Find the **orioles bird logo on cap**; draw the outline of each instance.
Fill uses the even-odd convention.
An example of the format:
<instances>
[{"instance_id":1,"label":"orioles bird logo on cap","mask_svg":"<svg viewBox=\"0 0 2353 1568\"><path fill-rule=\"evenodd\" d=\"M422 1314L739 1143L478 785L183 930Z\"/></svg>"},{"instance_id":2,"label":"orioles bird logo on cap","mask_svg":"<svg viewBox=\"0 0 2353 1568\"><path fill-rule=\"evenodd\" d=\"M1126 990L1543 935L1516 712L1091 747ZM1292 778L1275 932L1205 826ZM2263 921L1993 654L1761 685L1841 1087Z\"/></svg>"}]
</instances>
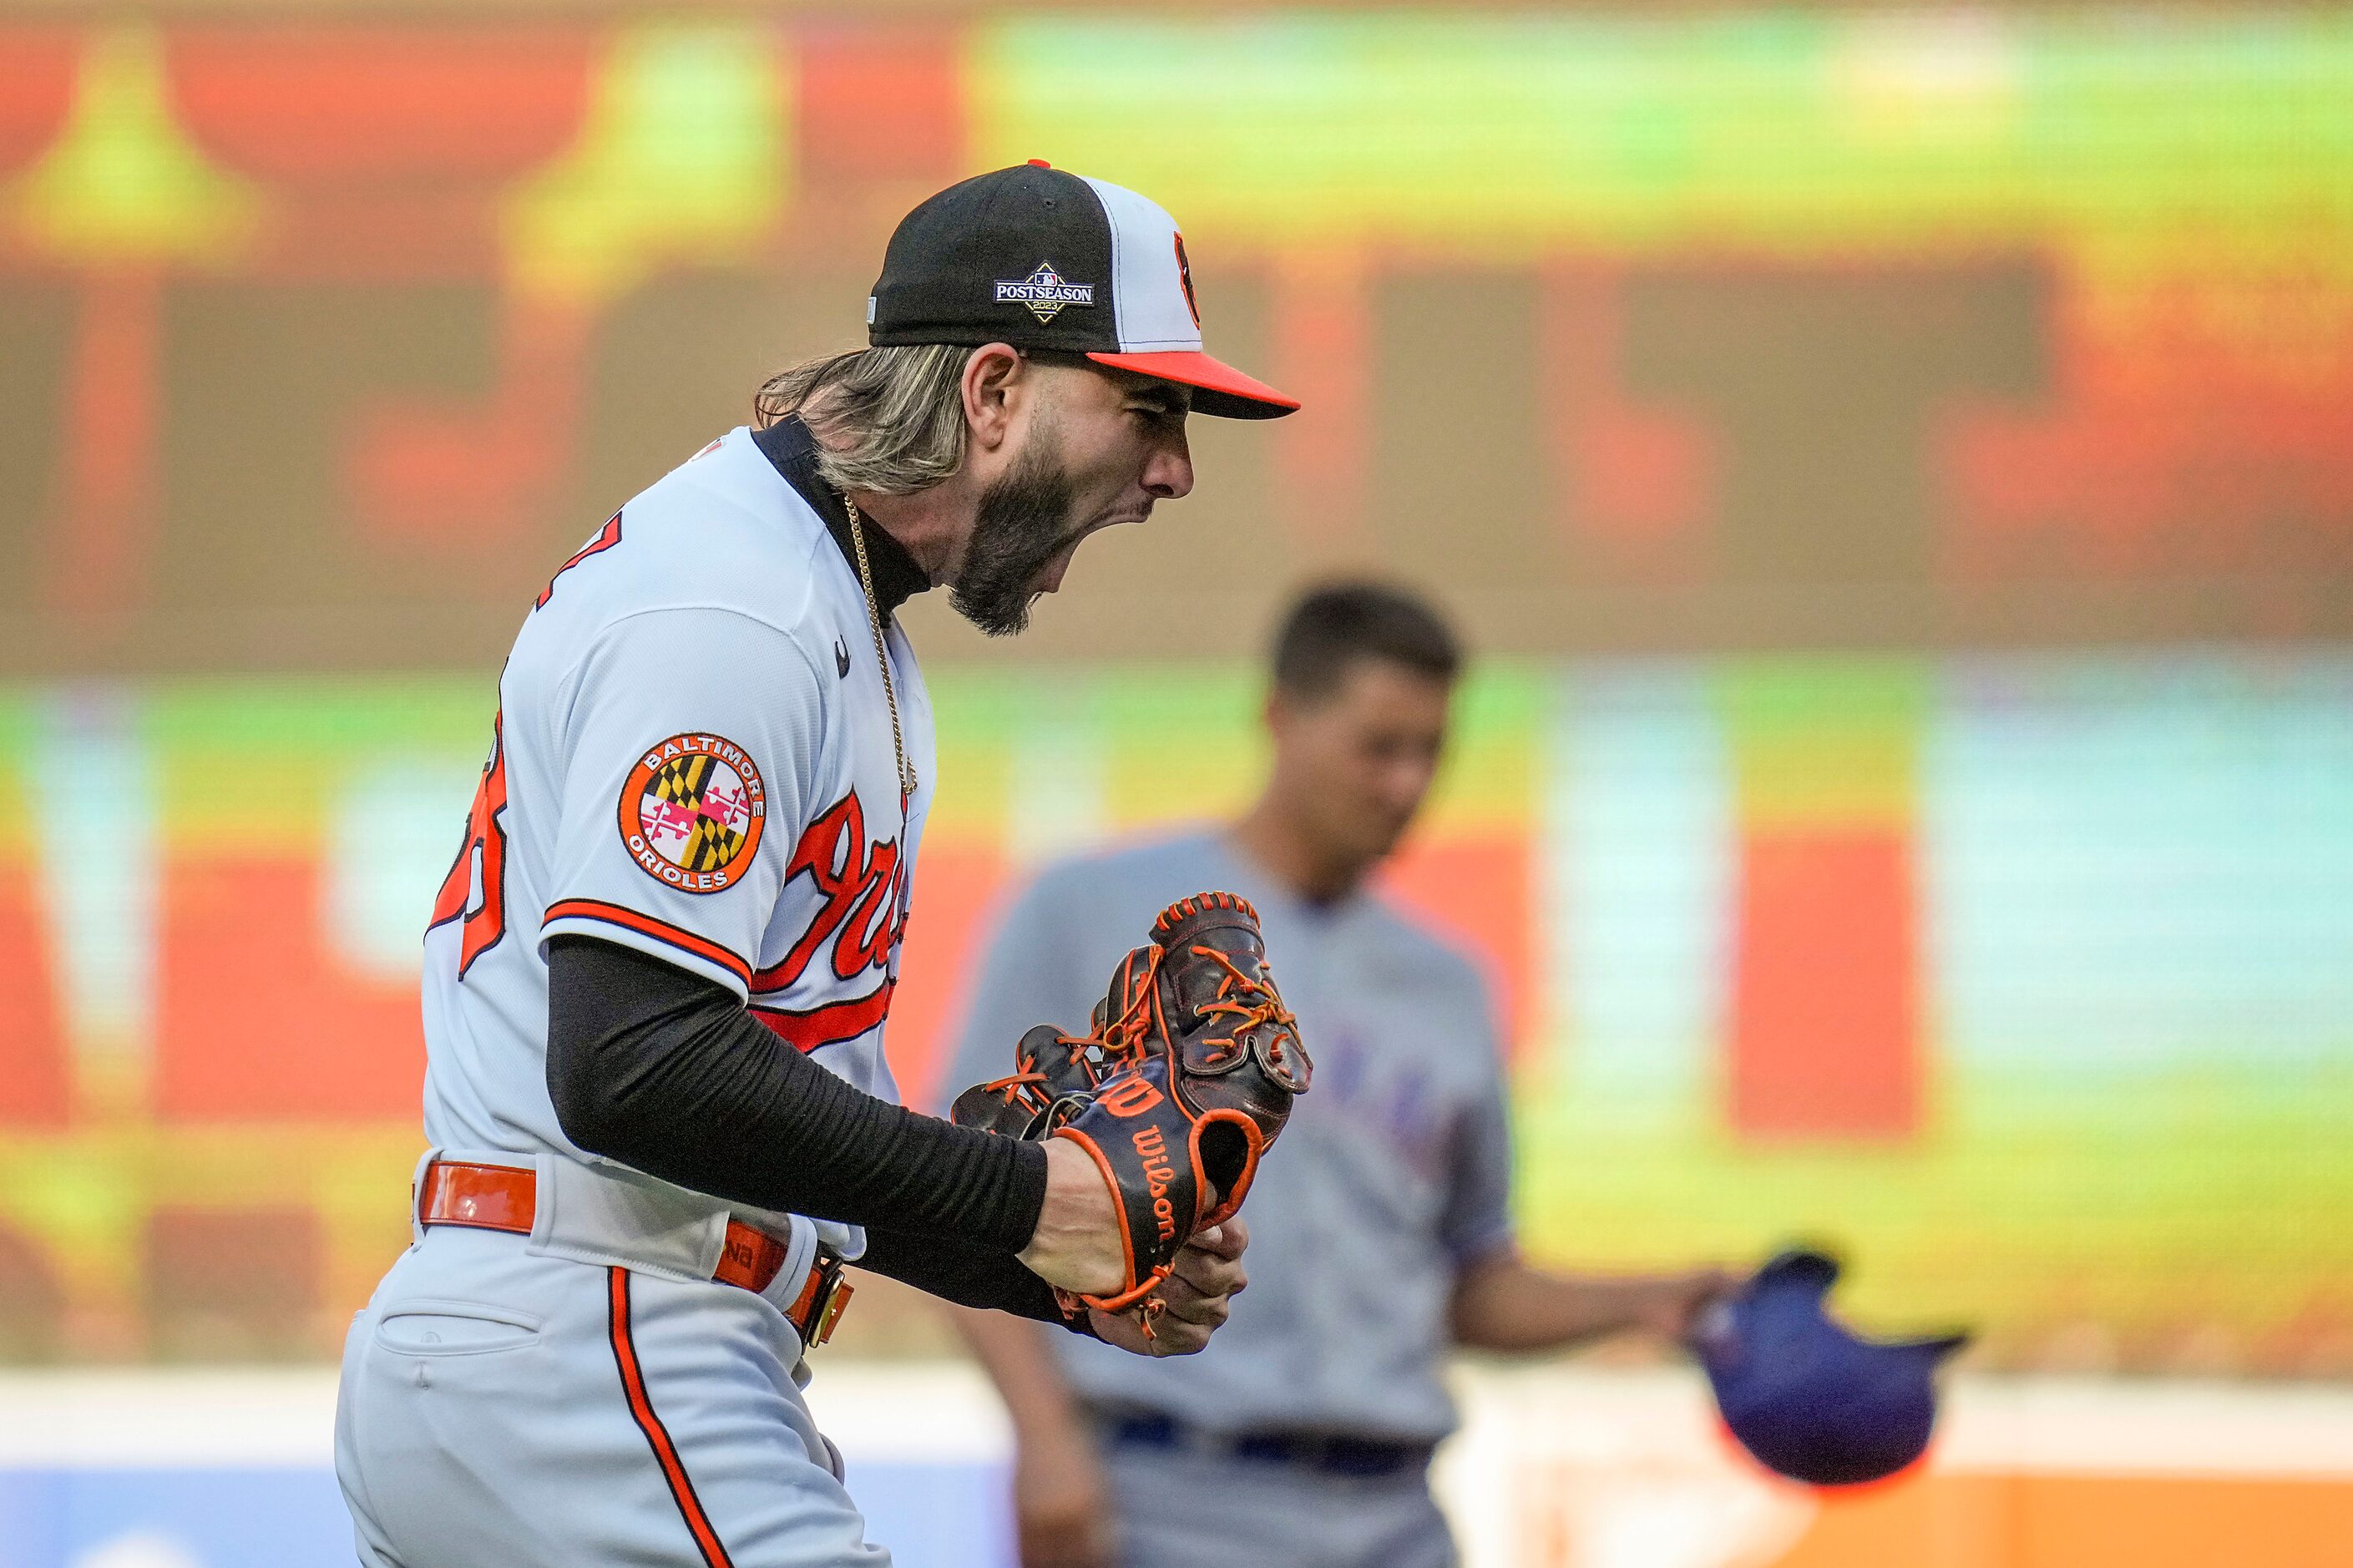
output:
<instances>
[{"instance_id":1,"label":"orioles bird logo on cap","mask_svg":"<svg viewBox=\"0 0 2353 1568\"><path fill-rule=\"evenodd\" d=\"M1181 232L1173 236L1180 284L1187 306L1197 330L1201 327L1201 319L1189 267L1189 263Z\"/></svg>"}]
</instances>

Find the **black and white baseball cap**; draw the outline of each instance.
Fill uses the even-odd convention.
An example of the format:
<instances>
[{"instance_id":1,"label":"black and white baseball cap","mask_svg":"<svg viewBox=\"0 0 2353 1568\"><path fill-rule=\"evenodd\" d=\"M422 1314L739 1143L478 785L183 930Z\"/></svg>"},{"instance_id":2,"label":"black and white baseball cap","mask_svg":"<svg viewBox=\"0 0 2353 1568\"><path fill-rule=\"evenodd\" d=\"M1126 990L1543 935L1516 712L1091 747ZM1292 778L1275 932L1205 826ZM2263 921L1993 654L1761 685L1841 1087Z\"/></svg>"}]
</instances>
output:
<instances>
[{"instance_id":1,"label":"black and white baseball cap","mask_svg":"<svg viewBox=\"0 0 2353 1568\"><path fill-rule=\"evenodd\" d=\"M1014 347L1067 353L1194 388L1192 407L1200 414L1240 418L1271 418L1296 411L1299 402L1206 353L1183 239L1167 212L1134 191L1033 162L963 181L920 204L895 229L867 308L871 346L1007 342Z\"/></svg>"}]
</instances>

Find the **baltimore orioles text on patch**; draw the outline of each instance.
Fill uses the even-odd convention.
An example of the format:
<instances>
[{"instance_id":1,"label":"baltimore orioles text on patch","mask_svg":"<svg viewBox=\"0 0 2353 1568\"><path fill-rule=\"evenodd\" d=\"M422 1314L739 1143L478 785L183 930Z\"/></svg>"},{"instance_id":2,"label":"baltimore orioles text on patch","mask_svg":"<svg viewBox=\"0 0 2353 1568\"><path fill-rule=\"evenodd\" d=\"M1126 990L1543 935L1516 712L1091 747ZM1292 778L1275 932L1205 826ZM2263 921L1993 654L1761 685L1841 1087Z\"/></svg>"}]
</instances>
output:
<instances>
[{"instance_id":1,"label":"baltimore orioles text on patch","mask_svg":"<svg viewBox=\"0 0 2353 1568\"><path fill-rule=\"evenodd\" d=\"M704 732L672 736L643 752L625 780L618 804L618 826L623 843L638 868L666 885L691 893L712 893L733 885L752 864L765 823L765 788L759 770L744 749L723 737Z\"/></svg>"}]
</instances>

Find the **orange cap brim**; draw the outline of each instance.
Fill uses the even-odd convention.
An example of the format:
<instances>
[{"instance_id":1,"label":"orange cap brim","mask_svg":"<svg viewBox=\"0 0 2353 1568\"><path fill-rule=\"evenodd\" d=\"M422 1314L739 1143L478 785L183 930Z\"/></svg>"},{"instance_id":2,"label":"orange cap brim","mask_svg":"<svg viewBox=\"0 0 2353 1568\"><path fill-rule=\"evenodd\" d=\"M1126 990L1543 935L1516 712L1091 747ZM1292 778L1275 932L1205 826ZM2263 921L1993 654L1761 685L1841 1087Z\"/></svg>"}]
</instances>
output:
<instances>
[{"instance_id":1,"label":"orange cap brim","mask_svg":"<svg viewBox=\"0 0 2353 1568\"><path fill-rule=\"evenodd\" d=\"M1190 405L1194 412L1219 417L1258 419L1279 417L1300 409L1299 401L1198 350L1137 353L1092 353L1086 356L1092 361L1196 389Z\"/></svg>"}]
</instances>

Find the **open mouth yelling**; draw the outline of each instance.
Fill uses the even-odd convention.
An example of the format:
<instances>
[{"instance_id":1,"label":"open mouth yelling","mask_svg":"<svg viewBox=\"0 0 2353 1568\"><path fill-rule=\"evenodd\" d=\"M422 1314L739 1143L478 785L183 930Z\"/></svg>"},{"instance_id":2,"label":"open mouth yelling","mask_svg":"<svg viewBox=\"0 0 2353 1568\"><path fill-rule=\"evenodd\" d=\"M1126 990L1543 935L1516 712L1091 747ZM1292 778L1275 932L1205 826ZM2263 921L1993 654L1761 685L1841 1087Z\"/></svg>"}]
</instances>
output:
<instances>
[{"instance_id":1,"label":"open mouth yelling","mask_svg":"<svg viewBox=\"0 0 2353 1568\"><path fill-rule=\"evenodd\" d=\"M1148 518L1151 508L1148 501L1142 510L1133 513L1108 515L1072 530L1049 559L1039 579L1039 593L1058 593L1080 544L1092 534L1121 524L1144 521Z\"/></svg>"}]
</instances>

